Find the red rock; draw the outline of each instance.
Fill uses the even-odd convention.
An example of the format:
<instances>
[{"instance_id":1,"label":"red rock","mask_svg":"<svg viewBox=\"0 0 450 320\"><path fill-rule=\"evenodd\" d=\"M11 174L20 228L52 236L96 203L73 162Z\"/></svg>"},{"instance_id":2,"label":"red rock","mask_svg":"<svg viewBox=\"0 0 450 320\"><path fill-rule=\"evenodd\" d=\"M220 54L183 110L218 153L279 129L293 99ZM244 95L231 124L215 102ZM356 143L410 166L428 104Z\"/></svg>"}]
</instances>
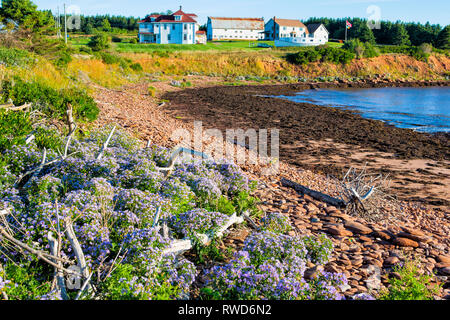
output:
<instances>
[{"instance_id":1,"label":"red rock","mask_svg":"<svg viewBox=\"0 0 450 320\"><path fill-rule=\"evenodd\" d=\"M345 229L336 227L329 226L329 227L325 230L331 234L339 236L349 236L349 237L353 235L353 233Z\"/></svg>"},{"instance_id":2,"label":"red rock","mask_svg":"<svg viewBox=\"0 0 450 320\"><path fill-rule=\"evenodd\" d=\"M386 240L387 241L391 239L391 237L387 232L381 231L375 231L374 233L375 237L379 238L383 240Z\"/></svg>"},{"instance_id":3,"label":"red rock","mask_svg":"<svg viewBox=\"0 0 450 320\"><path fill-rule=\"evenodd\" d=\"M447 267L440 269L440 273L447 276L450 276L450 267Z\"/></svg>"},{"instance_id":4,"label":"red rock","mask_svg":"<svg viewBox=\"0 0 450 320\"><path fill-rule=\"evenodd\" d=\"M417 242L428 243L432 241L432 238L424 235L422 236L412 234L404 232L401 232L397 234L397 238L398 237L408 238Z\"/></svg>"},{"instance_id":5,"label":"red rock","mask_svg":"<svg viewBox=\"0 0 450 320\"><path fill-rule=\"evenodd\" d=\"M345 224L345 227L353 232L363 234L368 234L372 233L372 229L369 228L360 223L351 221L347 221Z\"/></svg>"},{"instance_id":6,"label":"red rock","mask_svg":"<svg viewBox=\"0 0 450 320\"><path fill-rule=\"evenodd\" d=\"M444 263L449 263L450 265L450 257L448 256L442 255L440 255L436 257L438 261Z\"/></svg>"},{"instance_id":7,"label":"red rock","mask_svg":"<svg viewBox=\"0 0 450 320\"><path fill-rule=\"evenodd\" d=\"M394 265L400 262L399 258L398 258L394 256L392 257L390 257L384 260L384 263L387 265Z\"/></svg>"},{"instance_id":8,"label":"red rock","mask_svg":"<svg viewBox=\"0 0 450 320\"><path fill-rule=\"evenodd\" d=\"M420 245L415 241L407 238L397 237L398 238L394 239L393 243L396 245L404 247L411 247L416 248Z\"/></svg>"},{"instance_id":9,"label":"red rock","mask_svg":"<svg viewBox=\"0 0 450 320\"><path fill-rule=\"evenodd\" d=\"M408 234L417 236L422 237L426 235L421 231L419 230L406 227L402 227L402 229L405 233L409 233Z\"/></svg>"}]
</instances>

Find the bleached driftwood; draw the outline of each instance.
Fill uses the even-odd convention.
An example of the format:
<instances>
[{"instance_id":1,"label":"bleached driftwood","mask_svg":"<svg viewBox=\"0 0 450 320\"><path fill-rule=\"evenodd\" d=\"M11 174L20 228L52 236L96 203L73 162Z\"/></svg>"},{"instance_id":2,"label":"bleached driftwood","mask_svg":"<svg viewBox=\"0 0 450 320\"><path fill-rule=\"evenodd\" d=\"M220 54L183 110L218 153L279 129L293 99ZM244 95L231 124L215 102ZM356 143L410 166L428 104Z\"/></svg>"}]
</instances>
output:
<instances>
[{"instance_id":1,"label":"bleached driftwood","mask_svg":"<svg viewBox=\"0 0 450 320\"><path fill-rule=\"evenodd\" d=\"M298 192L304 194L306 194L315 199L326 203L336 207L341 208L346 207L346 204L344 200L338 199L317 191L315 191L299 184L285 178L281 178L281 182L284 187L288 187L292 188Z\"/></svg>"},{"instance_id":2,"label":"bleached driftwood","mask_svg":"<svg viewBox=\"0 0 450 320\"><path fill-rule=\"evenodd\" d=\"M86 262L85 257L80 244L75 234L72 221L68 218L65 220L66 234L66 235L70 243L73 250L79 266L83 276L88 277L89 275Z\"/></svg>"},{"instance_id":3,"label":"bleached driftwood","mask_svg":"<svg viewBox=\"0 0 450 320\"><path fill-rule=\"evenodd\" d=\"M68 150L73 137L74 131L75 133L76 125L73 131L69 133L65 146L64 154L60 153L60 157L57 158L48 162L46 162L47 152L45 148L44 149L43 157L39 166L33 169L28 171L23 174L16 180L15 185L16 187L27 175L32 175L32 177L31 178L38 175L44 167L60 162L64 161L64 160L73 155L78 153L80 151L76 151L70 154L68 154Z\"/></svg>"},{"instance_id":4,"label":"bleached driftwood","mask_svg":"<svg viewBox=\"0 0 450 320\"><path fill-rule=\"evenodd\" d=\"M60 266L52 261L60 261L65 263L69 263L71 262L40 250L34 248L16 239L5 230L4 227L0 226L0 241L5 241L5 240L10 242L18 248L26 251L34 255L39 259L45 262L54 267L59 269L67 274L81 276L81 275L73 271Z\"/></svg>"},{"instance_id":5,"label":"bleached driftwood","mask_svg":"<svg viewBox=\"0 0 450 320\"><path fill-rule=\"evenodd\" d=\"M36 135L32 134L30 135L26 138L25 143L27 145L31 143L35 138L35 136Z\"/></svg>"},{"instance_id":6,"label":"bleached driftwood","mask_svg":"<svg viewBox=\"0 0 450 320\"><path fill-rule=\"evenodd\" d=\"M55 268L55 276L57 288L63 300L69 300L66 289L64 275L60 268ZM48 232L48 237L50 248L50 250L53 256L59 256L58 252L59 248L59 241L54 238L52 232ZM59 261L52 261L56 263L57 263L59 267L62 267L62 263Z\"/></svg>"},{"instance_id":7,"label":"bleached driftwood","mask_svg":"<svg viewBox=\"0 0 450 320\"><path fill-rule=\"evenodd\" d=\"M68 104L66 112L66 116L68 124L69 130L69 132L71 132L75 131L75 125L76 127L73 117L73 108L71 104Z\"/></svg>"},{"instance_id":8,"label":"bleached driftwood","mask_svg":"<svg viewBox=\"0 0 450 320\"><path fill-rule=\"evenodd\" d=\"M0 105L0 109L4 109L10 111L16 111L29 110L31 108L31 104L30 103L20 106L16 106L13 104Z\"/></svg>"},{"instance_id":9,"label":"bleached driftwood","mask_svg":"<svg viewBox=\"0 0 450 320\"><path fill-rule=\"evenodd\" d=\"M116 128L116 126L114 126L109 135L107 139L102 146L98 155L96 159L97 160L101 160L102 156L103 158L104 153L107 148L110 141L113 135Z\"/></svg>"},{"instance_id":10,"label":"bleached driftwood","mask_svg":"<svg viewBox=\"0 0 450 320\"><path fill-rule=\"evenodd\" d=\"M259 230L259 227L258 226L250 216L248 212L243 212L243 215L242 213L243 218L249 222L252 227L256 230Z\"/></svg>"},{"instance_id":11,"label":"bleached driftwood","mask_svg":"<svg viewBox=\"0 0 450 320\"><path fill-rule=\"evenodd\" d=\"M206 245L211 242L215 238L219 238L223 236L224 232L234 224L239 224L244 222L244 217L238 217L235 212L227 221L227 222L218 229L215 233L210 235L204 234L196 234L198 240L202 245ZM163 251L163 255L173 254L177 255L194 248L195 244L193 240L189 239L183 239L181 240L174 240L169 247Z\"/></svg>"}]
</instances>

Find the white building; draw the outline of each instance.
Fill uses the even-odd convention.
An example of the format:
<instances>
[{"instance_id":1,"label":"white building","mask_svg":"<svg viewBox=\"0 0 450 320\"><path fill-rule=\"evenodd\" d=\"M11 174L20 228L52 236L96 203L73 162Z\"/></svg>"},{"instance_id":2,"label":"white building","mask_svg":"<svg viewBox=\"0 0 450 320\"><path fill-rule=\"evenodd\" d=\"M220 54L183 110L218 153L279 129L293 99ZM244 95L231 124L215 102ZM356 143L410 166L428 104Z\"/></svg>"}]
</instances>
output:
<instances>
[{"instance_id":1,"label":"white building","mask_svg":"<svg viewBox=\"0 0 450 320\"><path fill-rule=\"evenodd\" d=\"M299 20L285 19L281 19L274 17L268 21L265 25L265 32L264 30L266 40L277 40L281 38L288 38L303 37L308 36L309 32L306 26Z\"/></svg>"},{"instance_id":2,"label":"white building","mask_svg":"<svg viewBox=\"0 0 450 320\"><path fill-rule=\"evenodd\" d=\"M264 18L237 18L215 17L208 17L207 28L207 34L208 40L260 40L264 39Z\"/></svg>"},{"instance_id":3,"label":"white building","mask_svg":"<svg viewBox=\"0 0 450 320\"><path fill-rule=\"evenodd\" d=\"M139 22L139 39L140 43L174 44L196 44L196 32L200 29L196 20L197 16L194 14L187 14L183 12L181 6L179 10L170 15L149 15L143 20Z\"/></svg>"},{"instance_id":4,"label":"white building","mask_svg":"<svg viewBox=\"0 0 450 320\"><path fill-rule=\"evenodd\" d=\"M307 27L307 32L303 33L299 35L294 33L287 36L280 37L277 39L275 39L275 47L301 46L314 46L323 45L327 43L329 39L329 33L323 24L309 24Z\"/></svg>"},{"instance_id":5,"label":"white building","mask_svg":"<svg viewBox=\"0 0 450 320\"><path fill-rule=\"evenodd\" d=\"M317 24L308 24L307 27L309 31L309 36L307 37L314 39L313 43L314 42L320 44L326 44L329 40L329 32L323 24L319 23Z\"/></svg>"}]
</instances>

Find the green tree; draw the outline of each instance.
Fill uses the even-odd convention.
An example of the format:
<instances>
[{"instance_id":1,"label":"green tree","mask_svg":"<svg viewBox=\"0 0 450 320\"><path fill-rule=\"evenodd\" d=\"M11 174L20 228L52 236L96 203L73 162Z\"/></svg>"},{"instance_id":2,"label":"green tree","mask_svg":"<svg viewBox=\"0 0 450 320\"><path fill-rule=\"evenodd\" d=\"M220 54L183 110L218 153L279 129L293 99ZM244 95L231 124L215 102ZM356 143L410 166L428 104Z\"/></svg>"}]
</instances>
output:
<instances>
[{"instance_id":1,"label":"green tree","mask_svg":"<svg viewBox=\"0 0 450 320\"><path fill-rule=\"evenodd\" d=\"M440 49L450 50L450 25L447 25L438 35L436 41L436 47Z\"/></svg>"},{"instance_id":2,"label":"green tree","mask_svg":"<svg viewBox=\"0 0 450 320\"><path fill-rule=\"evenodd\" d=\"M83 29L83 32L86 34L93 34L94 32L94 28L92 24L90 23L89 23L85 25Z\"/></svg>"},{"instance_id":3,"label":"green tree","mask_svg":"<svg viewBox=\"0 0 450 320\"><path fill-rule=\"evenodd\" d=\"M351 38L358 39L363 42L368 42L372 44L375 44L375 38L373 33L371 29L367 26L367 22L363 20L359 20L361 21L354 21L353 27L349 32Z\"/></svg>"},{"instance_id":4,"label":"green tree","mask_svg":"<svg viewBox=\"0 0 450 320\"><path fill-rule=\"evenodd\" d=\"M103 19L102 24L102 30L106 32L112 31L111 30L111 25L108 19L104 18L106 19Z\"/></svg>"},{"instance_id":5,"label":"green tree","mask_svg":"<svg viewBox=\"0 0 450 320\"><path fill-rule=\"evenodd\" d=\"M37 11L37 7L32 1L28 0L3 0L2 5L0 9L0 16L6 19L10 19L15 21L19 23L23 22L26 18L28 16L35 14Z\"/></svg>"},{"instance_id":6,"label":"green tree","mask_svg":"<svg viewBox=\"0 0 450 320\"><path fill-rule=\"evenodd\" d=\"M96 35L92 37L91 37L90 41L88 44L89 47L94 51L100 51L109 48L109 38L106 34L102 33L100 33Z\"/></svg>"},{"instance_id":7,"label":"green tree","mask_svg":"<svg viewBox=\"0 0 450 320\"><path fill-rule=\"evenodd\" d=\"M38 11L36 5L32 1L28 0L3 0L2 5L0 9L0 15L4 20L9 19L14 21L19 24L20 28L30 30L35 33L42 33L47 31L54 25L54 21L52 15L50 11Z\"/></svg>"},{"instance_id":8,"label":"green tree","mask_svg":"<svg viewBox=\"0 0 450 320\"><path fill-rule=\"evenodd\" d=\"M391 35L391 44L400 46L405 45L410 45L411 43L409 39L409 36L406 29L403 24L397 23L392 27L390 31Z\"/></svg>"}]
</instances>

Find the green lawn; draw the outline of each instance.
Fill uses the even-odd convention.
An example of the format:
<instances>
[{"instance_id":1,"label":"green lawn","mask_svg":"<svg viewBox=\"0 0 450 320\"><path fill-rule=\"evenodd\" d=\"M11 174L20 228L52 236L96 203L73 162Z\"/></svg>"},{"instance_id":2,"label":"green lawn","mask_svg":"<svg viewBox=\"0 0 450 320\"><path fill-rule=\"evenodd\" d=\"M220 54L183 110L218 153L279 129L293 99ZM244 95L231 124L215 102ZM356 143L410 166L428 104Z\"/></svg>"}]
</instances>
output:
<instances>
[{"instance_id":1,"label":"green lawn","mask_svg":"<svg viewBox=\"0 0 450 320\"><path fill-rule=\"evenodd\" d=\"M191 45L179 44L135 44L129 43L131 37L121 36L123 42L119 43L113 43L112 46L117 52L128 53L146 53L158 51L170 52L185 51L250 51L273 50L269 48L256 47L260 43L267 44L273 46L275 41L209 41L206 45L196 44ZM77 36L79 35L69 38L70 43L75 46L87 45L90 39L90 36ZM297 51L299 47L287 47L285 48L279 48L275 51ZM328 45L334 47L341 47L342 43L333 42L329 42Z\"/></svg>"},{"instance_id":2,"label":"green lawn","mask_svg":"<svg viewBox=\"0 0 450 320\"><path fill-rule=\"evenodd\" d=\"M191 45L175 44L142 44L120 43L116 43L116 50L120 52L124 52L143 53L155 51L167 51L171 52L178 51L204 51L217 50L221 51L246 50L263 50L268 48L260 48L256 47L258 43L263 43L268 44L273 46L273 41L216 41L212 42L208 42L206 45L196 44Z\"/></svg>"}]
</instances>

